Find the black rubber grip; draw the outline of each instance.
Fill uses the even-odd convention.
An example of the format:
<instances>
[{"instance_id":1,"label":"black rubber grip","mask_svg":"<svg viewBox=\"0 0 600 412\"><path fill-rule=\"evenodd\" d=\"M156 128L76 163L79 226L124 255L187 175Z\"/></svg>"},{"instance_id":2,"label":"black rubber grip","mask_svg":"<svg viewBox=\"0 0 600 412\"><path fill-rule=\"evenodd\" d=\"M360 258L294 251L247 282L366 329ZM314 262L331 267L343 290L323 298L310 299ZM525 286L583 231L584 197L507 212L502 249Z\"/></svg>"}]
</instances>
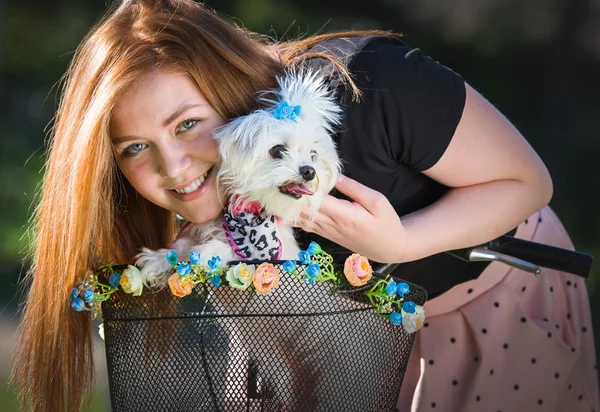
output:
<instances>
[{"instance_id":1,"label":"black rubber grip","mask_svg":"<svg viewBox=\"0 0 600 412\"><path fill-rule=\"evenodd\" d=\"M521 239L505 235L476 247L484 247L531 263L542 267L574 274L583 278L588 278L594 259L593 255L573 250L565 249ZM445 252L455 257L465 261L470 261L469 258L470 253L473 248L466 248ZM399 264L380 264L374 267L374 271L383 274L390 274Z\"/></svg>"},{"instance_id":2,"label":"black rubber grip","mask_svg":"<svg viewBox=\"0 0 600 412\"><path fill-rule=\"evenodd\" d=\"M529 241L504 235L485 244L479 246L523 260L542 267L574 274L584 278L588 278L594 259L592 255L581 252ZM470 253L473 248L466 248L445 252L451 255L462 260L469 261L469 257Z\"/></svg>"},{"instance_id":3,"label":"black rubber grip","mask_svg":"<svg viewBox=\"0 0 600 412\"><path fill-rule=\"evenodd\" d=\"M521 259L543 267L574 274L584 278L588 278L594 259L593 255L577 251L565 249L520 239L508 236L502 236L489 242L488 247L489 249Z\"/></svg>"}]
</instances>

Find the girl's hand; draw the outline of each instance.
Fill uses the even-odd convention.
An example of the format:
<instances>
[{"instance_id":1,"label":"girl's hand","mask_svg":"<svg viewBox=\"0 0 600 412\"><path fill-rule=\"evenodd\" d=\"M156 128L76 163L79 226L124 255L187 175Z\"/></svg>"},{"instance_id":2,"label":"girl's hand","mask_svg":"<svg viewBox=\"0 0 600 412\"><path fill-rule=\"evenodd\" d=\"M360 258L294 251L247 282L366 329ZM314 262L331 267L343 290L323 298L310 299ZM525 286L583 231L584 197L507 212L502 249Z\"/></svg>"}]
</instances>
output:
<instances>
[{"instance_id":1,"label":"girl's hand","mask_svg":"<svg viewBox=\"0 0 600 412\"><path fill-rule=\"evenodd\" d=\"M338 199L330 195L326 196L319 211L311 222L309 214L304 212L294 225L308 232L315 233L370 259L382 263L396 263L402 261L402 253L405 240L405 231L399 217L388 200L383 194L367 187L352 179L340 174L336 186L339 191L349 197L352 201Z\"/></svg>"}]
</instances>

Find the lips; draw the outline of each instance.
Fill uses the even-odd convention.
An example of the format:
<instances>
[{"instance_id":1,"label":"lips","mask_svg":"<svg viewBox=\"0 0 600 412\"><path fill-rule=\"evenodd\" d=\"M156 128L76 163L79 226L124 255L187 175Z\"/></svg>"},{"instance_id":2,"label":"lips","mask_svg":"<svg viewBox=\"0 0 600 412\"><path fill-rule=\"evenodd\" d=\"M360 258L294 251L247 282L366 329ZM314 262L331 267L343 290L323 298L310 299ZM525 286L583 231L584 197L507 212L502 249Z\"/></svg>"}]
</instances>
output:
<instances>
[{"instance_id":1,"label":"lips","mask_svg":"<svg viewBox=\"0 0 600 412\"><path fill-rule=\"evenodd\" d=\"M301 183L294 182L279 187L280 192L291 197L295 199L300 199L303 195L310 196L314 195L314 192L309 189Z\"/></svg>"},{"instance_id":2,"label":"lips","mask_svg":"<svg viewBox=\"0 0 600 412\"><path fill-rule=\"evenodd\" d=\"M194 200L199 197L205 192L209 182L211 182L212 178L212 172L214 167L212 167L207 171L202 176L188 184L188 186L180 188L168 190L167 192L174 197L179 200L184 201L189 201Z\"/></svg>"},{"instance_id":3,"label":"lips","mask_svg":"<svg viewBox=\"0 0 600 412\"><path fill-rule=\"evenodd\" d=\"M204 181L209 174L212 169L212 167L209 169L202 175L187 186L173 189L172 190L176 191L176 192L181 194L190 193L194 191L203 184Z\"/></svg>"}]
</instances>

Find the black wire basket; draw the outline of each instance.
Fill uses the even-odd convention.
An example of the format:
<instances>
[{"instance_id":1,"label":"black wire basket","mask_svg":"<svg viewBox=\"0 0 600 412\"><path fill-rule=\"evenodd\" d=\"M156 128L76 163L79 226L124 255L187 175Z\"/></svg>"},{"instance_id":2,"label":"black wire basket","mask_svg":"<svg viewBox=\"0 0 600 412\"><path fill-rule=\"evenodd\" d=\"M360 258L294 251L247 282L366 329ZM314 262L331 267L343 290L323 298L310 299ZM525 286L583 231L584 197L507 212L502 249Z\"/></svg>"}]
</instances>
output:
<instances>
[{"instance_id":1,"label":"black wire basket","mask_svg":"<svg viewBox=\"0 0 600 412\"><path fill-rule=\"evenodd\" d=\"M102 304L111 407L115 411L394 411L414 338L413 334L377 315L364 293L381 274L376 274L366 286L335 285L327 282L312 284L300 281L282 269L281 262L273 262L280 273L280 283L269 296L227 287L215 288L207 284L198 285L188 297L174 297L167 288L134 296L120 290ZM410 292L404 299L423 306L427 298L426 290L410 283Z\"/></svg>"}]
</instances>

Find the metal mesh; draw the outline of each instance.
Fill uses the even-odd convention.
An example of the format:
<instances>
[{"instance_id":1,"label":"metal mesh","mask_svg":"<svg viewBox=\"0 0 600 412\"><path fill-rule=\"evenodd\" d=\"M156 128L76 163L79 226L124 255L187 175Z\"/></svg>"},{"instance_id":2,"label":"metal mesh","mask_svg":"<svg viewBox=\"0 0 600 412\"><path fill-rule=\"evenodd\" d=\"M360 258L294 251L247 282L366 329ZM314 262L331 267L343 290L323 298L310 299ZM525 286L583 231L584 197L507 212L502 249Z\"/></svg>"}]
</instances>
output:
<instances>
[{"instance_id":1,"label":"metal mesh","mask_svg":"<svg viewBox=\"0 0 600 412\"><path fill-rule=\"evenodd\" d=\"M358 288L347 285L338 288L328 283L311 284L300 281L281 269L280 261L277 266L281 276L279 285L269 296L227 287L196 286L191 295L182 298L174 297L166 288L157 292L147 291L139 298L120 291L102 305L111 402L113 411L394 411L414 337L385 319L377 317L364 294L371 284ZM427 297L425 290L413 284L406 299L422 305Z\"/></svg>"}]
</instances>

